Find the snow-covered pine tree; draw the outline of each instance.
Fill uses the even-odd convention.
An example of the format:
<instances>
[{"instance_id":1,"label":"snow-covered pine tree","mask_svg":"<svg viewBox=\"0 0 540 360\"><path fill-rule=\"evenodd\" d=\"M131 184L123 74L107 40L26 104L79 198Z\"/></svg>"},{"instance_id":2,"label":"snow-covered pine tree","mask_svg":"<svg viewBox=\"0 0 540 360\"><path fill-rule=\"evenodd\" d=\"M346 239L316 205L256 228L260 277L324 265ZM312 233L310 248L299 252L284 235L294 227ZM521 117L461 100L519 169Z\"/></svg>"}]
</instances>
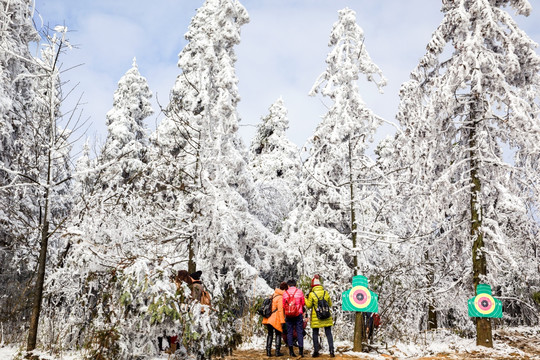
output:
<instances>
[{"instance_id":1,"label":"snow-covered pine tree","mask_svg":"<svg viewBox=\"0 0 540 360\"><path fill-rule=\"evenodd\" d=\"M305 275L320 274L334 290L333 299L339 299L340 290L349 286L353 275L366 271L371 268L369 250L363 246L367 240L374 240L385 231L377 217L377 191L369 180L373 162L365 153L381 120L366 106L359 93L358 81L361 75L365 75L367 80L375 83L380 91L385 84L385 80L380 69L372 61L364 45L364 32L356 23L356 15L353 10L346 8L339 11L339 20L334 24L328 45L332 48L326 59L327 68L318 78L311 91L311 96L319 93L333 101L309 142L309 156L304 165L305 174L300 189L300 198L298 207L287 222L290 242L299 248L295 258L299 263L299 272ZM355 350L360 351L362 340L361 313L357 321L355 336ZM351 331L342 329L343 333Z\"/></svg>"},{"instance_id":2,"label":"snow-covered pine tree","mask_svg":"<svg viewBox=\"0 0 540 360\"><path fill-rule=\"evenodd\" d=\"M427 329L437 328L438 324L444 327L452 327L456 324L452 322L453 304L436 295L443 288L452 288L452 279L460 277L460 273L463 269L455 266L455 259L451 259L452 250L441 246L435 239L446 231L427 220L433 211L444 212L443 207L439 208L440 203L435 199L430 200L429 184L439 178L444 167L430 167L433 162L427 149L432 145L424 139L429 135L429 123L420 121L423 116L423 95L418 88L406 83L400 89L401 101L397 115L402 127L396 134L381 141L375 150L377 157L377 167L386 178L380 192L385 208L384 216L396 240L390 249L394 256L378 258L379 264L384 264L383 272L387 272L386 280L381 289L381 305L393 304L385 309L386 325L382 330L385 335L394 338L406 338L412 335L410 328ZM435 280L434 273L440 274Z\"/></svg>"},{"instance_id":3,"label":"snow-covered pine tree","mask_svg":"<svg viewBox=\"0 0 540 360\"><path fill-rule=\"evenodd\" d=\"M441 288L451 288L453 279L463 270L456 266L450 250L441 246L435 239L446 231L427 221L437 202L429 203L429 190L425 185L432 179L438 179L437 168L428 173L418 174L413 170L423 167L427 161L423 147L419 145L424 135L421 130L413 135L408 127L405 131L398 130L396 135L383 140L376 148L377 166L383 178L380 194L384 208L383 215L395 238L390 241L389 252L378 257L379 269L378 278L385 280L378 284L380 288L380 305L384 310L386 326L382 329L382 336L404 339L416 335L410 329L433 329L441 325L445 327L454 327L451 314L454 310L452 303L437 295ZM421 101L422 97L411 96L407 101ZM415 122L418 116L410 113L408 119ZM435 278L435 273L446 275ZM400 112L398 118L402 119L404 113ZM442 319L440 313L449 315ZM443 302L451 307L440 306Z\"/></svg>"},{"instance_id":4,"label":"snow-covered pine tree","mask_svg":"<svg viewBox=\"0 0 540 360\"><path fill-rule=\"evenodd\" d=\"M2 225L2 234L0 240L2 248L2 270L12 274L3 283L7 296L2 296L2 308L11 314L1 321L9 325L23 326L22 319L30 318L27 349L31 351L35 348L43 291L49 247L55 248L59 232L69 210L69 130L59 128L57 121L60 116L59 107L61 95L57 64L58 56L65 44L63 28L61 38L56 36L48 37L40 60L30 56L29 43L41 40L32 22L32 1L1 1L0 6L0 102L0 221Z\"/></svg>"},{"instance_id":5,"label":"snow-covered pine tree","mask_svg":"<svg viewBox=\"0 0 540 360\"><path fill-rule=\"evenodd\" d=\"M238 133L238 116L236 108L239 98L234 66L236 59L233 47L240 42L240 27L248 21L248 15L244 7L236 0L208 0L197 12L186 35L188 43L179 56L178 64L182 71L171 93L171 101L166 111L167 118L157 131L157 144L174 144L170 154L177 153L183 167L180 176L186 190L186 206L191 217L189 224L190 237L188 247L192 260L204 271L216 295L224 296L226 291L251 288L257 272L255 265L269 266L264 259L266 252L260 252L260 245L268 241L271 235L249 211L252 198L256 195L252 179L247 167L246 153ZM172 137L164 130L177 130ZM221 258L221 264L214 263L213 258Z\"/></svg>"},{"instance_id":6,"label":"snow-covered pine tree","mask_svg":"<svg viewBox=\"0 0 540 360\"><path fill-rule=\"evenodd\" d=\"M105 173L100 175L103 188L109 187L115 189L119 186L127 184L133 185L142 178L146 161L146 153L148 144L147 133L144 123L146 118L153 114L150 102L152 95L146 80L139 72L135 57L132 66L121 78L118 83L118 87L114 94L113 108L107 114L107 129L108 133L105 144L98 159L98 166L103 165Z\"/></svg>"},{"instance_id":7,"label":"snow-covered pine tree","mask_svg":"<svg viewBox=\"0 0 540 360\"><path fill-rule=\"evenodd\" d=\"M40 59L35 59L28 54L28 43L20 43L14 48L4 50L15 57L16 62L7 62L15 77L10 83L15 85L12 91L12 105L3 121L11 131L12 141L10 150L14 152L11 160L2 164L2 171L11 176L9 184L2 184L2 190L8 189L7 199L10 206L2 210L18 209L9 215L23 223L21 234L26 242L17 242L18 249L13 257L22 270L35 268L34 284L28 284L30 291L32 313L29 320L29 330L27 342L27 351L32 351L36 348L38 328L41 311L46 267L49 262L49 251L57 248L59 235L69 213L70 206L69 181L71 177L69 155L71 148L69 141L70 130L60 127L62 94L59 76L59 56L69 44L65 38L67 29L59 26L53 36L47 34ZM14 7L4 6L10 11L2 29L10 28L19 35L24 34L31 19L30 3L15 1ZM19 82L20 78L28 80Z\"/></svg>"},{"instance_id":8,"label":"snow-covered pine tree","mask_svg":"<svg viewBox=\"0 0 540 360\"><path fill-rule=\"evenodd\" d=\"M107 350L116 356L131 356L156 351L155 343L159 334L176 332L184 339L182 352L193 354L225 351L240 339L230 319L234 310L238 314L247 304L246 297L271 291L262 280L256 281L259 267L268 268L267 252L260 252L260 244L272 238L272 234L249 211L248 196L255 192L238 132L237 94L233 46L238 43L240 26L248 20L246 11L238 1L208 0L197 12L186 36L188 44L179 55L179 66L182 70L172 91L170 104L164 110L167 116L152 137L148 168L152 169L144 190L122 198L121 206L105 207L107 198L96 192L77 204L77 213L85 213L83 220L73 219L70 234L72 245L63 267L52 276L55 286L50 290L55 300L67 303L58 319L77 319L77 323L55 321L61 328L56 329L73 335L63 339L72 347L88 344L90 355ZM177 289L169 277L187 265L189 271L203 270L202 278L213 299L213 310L202 313L200 304L190 301L185 288ZM105 344L99 340L105 337L110 341ZM101 172L102 164L95 169ZM92 209L84 209L91 203Z\"/></svg>"},{"instance_id":9,"label":"snow-covered pine tree","mask_svg":"<svg viewBox=\"0 0 540 360\"><path fill-rule=\"evenodd\" d=\"M515 306L510 297L531 305L520 306L522 312L528 312L532 303L530 286L538 283L538 274L530 269L538 267L538 259L532 250L536 245L537 221L531 215L529 194L537 193L531 186L538 176L525 178L520 160L539 152L540 130L538 119L538 76L540 68L540 59L534 50L537 45L521 30L503 7L508 5L522 15L528 15L532 8L526 0L444 0L442 9L445 15L427 47L427 52L411 75L411 79L404 87L400 120L405 131L414 143L416 158L410 160L413 176L425 182L425 200L429 204L424 228L440 231L436 241L432 242L430 256L438 256L431 261L448 262L446 266L464 270L455 272L449 286L440 289L438 297L444 297L452 291L448 301L466 303L466 298L474 295L477 284L483 282L493 285L497 295L505 299L505 308ZM491 326L490 320L478 318L477 323L477 344L492 347ZM458 316L462 326L466 327L465 313ZM444 274L434 274L438 280ZM512 153L517 157L511 161ZM536 198L533 208L537 207Z\"/></svg>"},{"instance_id":10,"label":"snow-covered pine tree","mask_svg":"<svg viewBox=\"0 0 540 360\"><path fill-rule=\"evenodd\" d=\"M260 220L275 233L280 232L282 222L295 205L295 196L299 182L300 171L302 166L298 147L287 138L286 134L289 124L287 116L287 110L281 97L280 98L269 107L269 114L262 119L262 123L258 125L256 134L250 146L249 165L262 201L262 206L258 215Z\"/></svg>"},{"instance_id":11,"label":"snow-covered pine tree","mask_svg":"<svg viewBox=\"0 0 540 360\"><path fill-rule=\"evenodd\" d=\"M261 259L260 244L272 239L272 235L249 211L249 195L255 192L238 132L237 95L233 46L239 42L239 27L247 21L247 13L239 2L208 0L198 11L187 34L188 44L179 57L179 65L182 70L171 93L171 102L164 110L167 116L152 136L148 168L152 169L145 188L124 199L121 206L106 208L98 192L77 205L78 211L88 203L94 204L94 210L87 213L83 221L75 219L70 233L73 245L66 258L65 267L54 274L54 298L69 303L62 318L79 320L73 327L62 326L59 330L74 334L64 340L72 347L87 343L90 353L105 351L128 356L151 352L159 334L177 332L184 341L182 351L190 354L226 351L239 338L230 319L233 311L240 312L247 304L246 297L270 291L263 281L256 281L259 267L269 267L269 261ZM200 304L187 300L187 288L177 290L169 277L187 265L189 271L203 270L202 278L213 299L213 310L202 313ZM105 347L99 340L104 337L111 340Z\"/></svg>"},{"instance_id":12,"label":"snow-covered pine tree","mask_svg":"<svg viewBox=\"0 0 540 360\"><path fill-rule=\"evenodd\" d=\"M6 296L0 297L0 322L4 323L6 333L17 334L18 332L9 330L20 328L20 319L28 317L31 304L31 298L28 292L30 279L35 265L35 261L28 262L26 257L31 250L36 238L32 239L33 230L26 225L39 215L34 204L30 199L34 199L35 192L27 187L18 185L22 182L21 175L27 173L26 161L23 150L31 146L32 140L32 127L28 125L31 119L32 110L35 106L36 74L36 65L29 51L29 44L39 41L39 36L32 23L31 0L0 0L0 13L0 250L0 292Z\"/></svg>"},{"instance_id":13,"label":"snow-covered pine tree","mask_svg":"<svg viewBox=\"0 0 540 360\"><path fill-rule=\"evenodd\" d=\"M108 136L101 152L95 160L90 158L88 142L84 148L83 156L78 160L75 176L74 196L75 202L67 231L64 235L65 243L58 267L52 272L48 295L53 305L47 308L50 322L56 324L54 331L71 333L55 346L77 347L86 344L90 358L105 350L110 356L131 355L155 350L152 341L156 336L153 328L146 326L146 331L134 331L134 328L149 324L151 315L141 308L160 294L174 294L174 287L168 280L164 283L160 281L170 275L159 264L173 249L161 243L160 233L153 228L157 205L152 199L147 177L146 164L147 137L143 122L152 112L149 101L151 94L145 78L141 76L134 59L132 68L121 78L115 91L113 108L107 113ZM53 306L60 300L66 307ZM124 315L121 323L115 314ZM148 289L150 281L154 286ZM74 318L78 321L65 321Z\"/></svg>"}]
</instances>

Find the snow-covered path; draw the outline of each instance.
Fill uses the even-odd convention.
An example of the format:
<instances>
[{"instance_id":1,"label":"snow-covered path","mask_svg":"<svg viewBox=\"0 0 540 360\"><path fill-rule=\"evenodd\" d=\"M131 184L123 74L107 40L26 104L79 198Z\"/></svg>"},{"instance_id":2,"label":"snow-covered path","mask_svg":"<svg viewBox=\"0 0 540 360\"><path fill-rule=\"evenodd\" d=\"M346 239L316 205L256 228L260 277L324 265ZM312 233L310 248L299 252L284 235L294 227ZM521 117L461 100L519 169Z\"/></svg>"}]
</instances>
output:
<instances>
[{"instance_id":1,"label":"snow-covered path","mask_svg":"<svg viewBox=\"0 0 540 360\"><path fill-rule=\"evenodd\" d=\"M428 343L424 344L398 344L390 346L379 347L379 353L374 351L370 353L362 354L351 352L349 347L341 345L337 347L335 359L351 360L358 359L385 360L398 360L402 359L419 360L452 359L460 360L465 359L488 359L503 360L540 359L540 327L520 327L516 328L499 329L495 332L494 341L495 348L491 349L474 346L475 339L467 339L450 336L443 329L427 336ZM225 358L225 360L257 360L268 359L263 348L260 344L245 344L252 347L234 351L232 355ZM0 348L0 360L12 360L17 357L19 350L16 346L5 346ZM40 356L41 360L80 360L82 356L78 353L66 353L56 357L44 354ZM165 360L174 358L164 353L160 356L149 356L147 360ZM320 359L331 359L327 353L322 352ZM310 349L305 350L306 359L312 358ZM275 359L292 359L288 355ZM287 354L287 349L282 346L282 353ZM294 350L298 355L298 349Z\"/></svg>"}]
</instances>

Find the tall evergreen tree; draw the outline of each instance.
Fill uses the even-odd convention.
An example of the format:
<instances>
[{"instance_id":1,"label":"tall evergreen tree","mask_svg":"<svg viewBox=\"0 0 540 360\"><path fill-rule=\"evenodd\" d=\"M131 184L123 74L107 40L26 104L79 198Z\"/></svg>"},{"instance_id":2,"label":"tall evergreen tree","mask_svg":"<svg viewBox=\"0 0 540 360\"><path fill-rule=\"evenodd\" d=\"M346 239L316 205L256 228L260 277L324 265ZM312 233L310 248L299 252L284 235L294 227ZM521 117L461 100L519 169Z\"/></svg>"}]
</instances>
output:
<instances>
[{"instance_id":1,"label":"tall evergreen tree","mask_svg":"<svg viewBox=\"0 0 540 360\"><path fill-rule=\"evenodd\" d=\"M170 104L164 109L166 117L151 136L145 186L129 196L120 196L110 187L105 193L92 187L92 182L98 183L112 161L103 161L95 165L87 159L80 160L78 192L82 195L75 206L82 219L73 218L71 231L68 235L72 243L63 268L58 268L51 278L54 285L50 290L54 301L63 301L68 305L54 316L55 323L64 324L58 319L77 318L78 333L65 339L66 345L75 346L86 343L92 355L104 350L115 356L133 356L151 351L156 338L165 331L169 334L177 331L183 340L181 351L190 354L218 354L238 342L239 336L230 321L246 304L256 282L256 293L269 291L263 280L257 280L259 268L267 267L270 262L261 258L279 250L261 251L261 244L273 242L273 236L250 211L250 202L256 193L247 165L246 154L238 134L237 93L233 46L238 43L240 26L247 21L247 12L237 1L209 0L198 10L186 35L188 44L179 55L180 74L172 91ZM169 276L186 266L189 271L202 270L205 284L212 296L212 311L202 311L199 303L186 301L188 288L177 289ZM105 344L98 341L103 336L111 341ZM60 325L59 331L73 331ZM121 111L113 111L108 114L126 114Z\"/></svg>"},{"instance_id":2,"label":"tall evergreen tree","mask_svg":"<svg viewBox=\"0 0 540 360\"><path fill-rule=\"evenodd\" d=\"M540 130L538 122L538 76L540 68L540 59L534 50L536 45L519 27L503 7L508 5L522 15L528 15L532 8L526 0L505 1L483 0L444 0L443 5L444 18L427 46L427 52L411 75L411 80L404 85L400 120L418 157L411 159L412 175L426 181L426 200L430 204L426 227L443 230L434 246L449 254L458 267L467 271L455 277L454 282L466 284L465 293L458 297L463 303L473 293L479 283L486 282L497 288L503 296L515 291L513 278L519 273L531 274L527 281L535 283L539 278L531 273L528 266L539 261L530 257L537 226L527 207L527 193L536 191L528 185L534 183L535 178L523 179L520 160L528 153L538 153ZM478 318L477 323L477 344L492 347L491 325L488 319ZM521 301L530 302L530 294L521 294ZM516 161L509 161L507 155L513 151L516 155Z\"/></svg>"},{"instance_id":3,"label":"tall evergreen tree","mask_svg":"<svg viewBox=\"0 0 540 360\"><path fill-rule=\"evenodd\" d=\"M193 19L186 37L189 42L180 54L178 65L182 70L172 91L170 104L167 109L167 118L157 131L157 144L169 145L169 153L176 156L181 162L180 178L187 195L185 202L190 218L186 231L191 234L187 242L190 263L189 270L194 270L195 263L209 274L218 294L231 286L236 287L246 281L246 287L256 273L255 264L266 264L258 259L266 254L258 252L258 244L264 243L270 234L250 212L250 202L255 195L253 183L247 168L244 149L238 134L238 116L236 108L239 99L234 66L236 58L233 48L240 40L240 27L248 21L247 12L238 1L224 0L208 0L198 11ZM223 259L220 265L207 260L217 258ZM244 268L242 272L234 271L239 267Z\"/></svg>"},{"instance_id":4,"label":"tall evergreen tree","mask_svg":"<svg viewBox=\"0 0 540 360\"><path fill-rule=\"evenodd\" d=\"M141 177L146 160L146 153L148 144L147 131L143 121L153 113L150 102L152 94L145 78L141 76L135 59L133 59L133 66L121 78L118 83L118 87L114 94L113 108L107 114L107 127L108 133L106 141L99 158L98 164L106 164L106 170L109 175L104 174L102 178L106 187L114 187L128 183L133 183L137 177Z\"/></svg>"},{"instance_id":5,"label":"tall evergreen tree","mask_svg":"<svg viewBox=\"0 0 540 360\"><path fill-rule=\"evenodd\" d=\"M40 60L30 56L29 43L40 39L32 22L32 3L28 1L3 1L0 5L0 71L2 91L0 101L0 148L0 186L2 234L0 241L6 249L7 259L2 259L3 269L12 269L15 276L5 281L7 306L2 308L8 310L13 318L6 319L8 324L12 321L20 326L21 318L30 317L27 351L35 350L45 278L45 270L49 260L49 243L55 244L59 232L69 211L69 181L70 177L69 160L70 145L68 141L70 131L60 127L57 121L61 115L59 108L62 99L57 60L66 43L64 28L58 29L62 36L47 36ZM18 282L20 287L27 289L18 293L10 285L13 281Z\"/></svg>"},{"instance_id":6,"label":"tall evergreen tree","mask_svg":"<svg viewBox=\"0 0 540 360\"><path fill-rule=\"evenodd\" d=\"M83 342L89 346L90 356L107 351L111 357L148 351L154 329L149 326L144 333L132 330L148 320L140 307L159 293L171 292L170 284L159 281L165 276L156 259L163 259L171 249L160 245L158 234L152 234L154 207L148 187L147 154L148 139L143 121L153 113L149 101L151 94L145 78L141 77L135 59L133 65L119 81L114 97L113 107L107 114L108 136L100 154L95 160L90 158L88 143L83 148L83 155L77 163L74 191L74 205L68 231L64 235L64 249L56 267L51 275L51 284L48 295L57 301L61 298L67 307L63 309L48 307L49 320L63 324L66 318L77 317L78 333L58 345L80 346ZM112 315L123 311L126 315L121 325L118 318ZM110 341L105 345L95 339L103 335ZM151 291L143 291L151 279L153 286ZM57 331L72 331L60 324ZM112 334L117 332L123 334L116 339ZM118 347L119 343L123 344L123 352ZM148 278L142 275L141 271L147 272Z\"/></svg>"},{"instance_id":7,"label":"tall evergreen tree","mask_svg":"<svg viewBox=\"0 0 540 360\"><path fill-rule=\"evenodd\" d=\"M30 295L25 291L29 288L29 282L35 261L27 261L26 256L35 243L32 238L33 231L29 225L38 215L35 205L30 199L34 198L35 192L28 187L19 184L25 181L22 177L28 173L26 149L32 146L32 112L35 107L36 85L35 75L37 71L37 67L29 51L29 44L39 40L38 34L32 23L31 14L31 1L2 1L0 3L0 183L0 255L0 279L2 296L0 300L0 318L3 323L18 326L17 321L12 317L19 318L28 315Z\"/></svg>"},{"instance_id":8,"label":"tall evergreen tree","mask_svg":"<svg viewBox=\"0 0 540 360\"><path fill-rule=\"evenodd\" d=\"M311 91L311 95L319 93L333 101L328 111L310 139L309 157L304 164L305 174L300 190L300 204L289 220L292 243L297 242L302 260L300 272L306 275L308 271L320 271L335 282L338 288L346 287L352 276L371 267L367 262L363 267L358 258L367 254L362 245L364 241L362 234L373 234L384 232L376 218L376 192L368 180L374 162L364 154L381 120L366 106L359 93L358 81L361 75L365 75L368 81L373 81L380 90L386 83L381 71L374 63L365 49L363 31L356 23L356 13L347 8L339 11L339 17L331 32L329 45L332 49L326 58L327 68L318 79ZM360 351L362 342L362 314L357 319L355 338L355 350Z\"/></svg>"}]
</instances>

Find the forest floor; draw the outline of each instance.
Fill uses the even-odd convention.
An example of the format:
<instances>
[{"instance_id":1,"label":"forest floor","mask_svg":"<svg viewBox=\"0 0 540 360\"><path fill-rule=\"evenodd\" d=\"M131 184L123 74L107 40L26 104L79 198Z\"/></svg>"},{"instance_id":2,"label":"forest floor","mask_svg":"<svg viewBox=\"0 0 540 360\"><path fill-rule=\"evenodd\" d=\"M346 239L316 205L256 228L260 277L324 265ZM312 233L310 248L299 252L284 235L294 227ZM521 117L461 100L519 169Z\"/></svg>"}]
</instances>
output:
<instances>
[{"instance_id":1,"label":"forest floor","mask_svg":"<svg viewBox=\"0 0 540 360\"><path fill-rule=\"evenodd\" d=\"M342 360L367 359L372 360L399 360L403 359L418 360L451 360L474 359L511 360L540 360L540 327L500 328L494 332L494 349L476 346L475 339L461 338L448 330L442 329L432 332L425 333L414 342L383 345L379 344L374 344L370 353L353 353L349 342L336 342L336 357L331 359ZM264 339L256 338L251 342L243 345L230 356L225 357L225 360L266 360L270 359L281 360L293 359L288 356L268 358L265 354L264 347ZM20 359L19 348L0 345L0 360ZM81 353L73 352L58 356L44 355L39 357L44 360L81 360ZM143 357L150 360L158 360L187 359L172 356L163 353L160 355ZM305 343L305 359L311 359L311 342L309 337ZM323 342L324 349L319 359L330 359L326 346L326 338ZM288 349L282 345L282 352L288 355ZM297 355L299 349L295 348L295 352ZM275 354L274 348L271 354Z\"/></svg>"},{"instance_id":2,"label":"forest floor","mask_svg":"<svg viewBox=\"0 0 540 360\"><path fill-rule=\"evenodd\" d=\"M409 359L420 360L453 359L459 360L464 359L525 360L540 359L540 328L510 328L512 329L497 330L494 335L494 348L492 349L476 346L474 339L464 339L453 336L446 336L442 333L427 340L424 345L414 344L398 344L391 346L374 346L370 353L353 353L349 347L342 345L336 347L336 355L334 359L371 359L390 360ZM225 358L227 360L256 360L269 359L266 355L262 345L260 350L250 349L237 350L232 355ZM331 359L327 352L322 352L320 359ZM311 350L305 350L305 358L311 358ZM288 355L278 358L273 357L270 359L292 359ZM282 353L288 354L286 347L282 347ZM298 356L298 351L296 347L295 352Z\"/></svg>"}]
</instances>

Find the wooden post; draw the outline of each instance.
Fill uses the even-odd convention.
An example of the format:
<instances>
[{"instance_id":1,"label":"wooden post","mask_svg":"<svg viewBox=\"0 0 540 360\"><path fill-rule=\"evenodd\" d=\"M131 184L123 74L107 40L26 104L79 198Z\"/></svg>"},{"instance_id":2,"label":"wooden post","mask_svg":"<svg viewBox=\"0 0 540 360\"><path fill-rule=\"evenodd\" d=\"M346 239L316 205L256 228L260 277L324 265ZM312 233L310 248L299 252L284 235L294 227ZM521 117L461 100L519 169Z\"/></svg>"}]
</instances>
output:
<instances>
[{"instance_id":1,"label":"wooden post","mask_svg":"<svg viewBox=\"0 0 540 360\"><path fill-rule=\"evenodd\" d=\"M492 348L493 346L492 333L491 318L476 318L477 339L476 344L482 346Z\"/></svg>"},{"instance_id":2,"label":"wooden post","mask_svg":"<svg viewBox=\"0 0 540 360\"><path fill-rule=\"evenodd\" d=\"M363 345L366 340L365 327L364 319L363 314L362 312L356 312L355 315L355 325L354 336L353 351L358 352L362 352L364 351L364 347Z\"/></svg>"}]
</instances>

